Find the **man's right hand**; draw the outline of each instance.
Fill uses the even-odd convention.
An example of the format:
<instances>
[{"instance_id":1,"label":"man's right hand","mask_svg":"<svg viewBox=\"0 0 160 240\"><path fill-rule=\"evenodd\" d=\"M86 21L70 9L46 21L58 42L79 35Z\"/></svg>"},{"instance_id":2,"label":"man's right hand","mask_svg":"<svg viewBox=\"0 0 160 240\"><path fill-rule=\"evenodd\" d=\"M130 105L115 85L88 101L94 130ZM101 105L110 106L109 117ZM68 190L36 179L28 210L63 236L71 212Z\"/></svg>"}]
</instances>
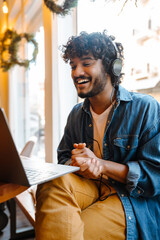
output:
<instances>
[{"instance_id":1,"label":"man's right hand","mask_svg":"<svg viewBox=\"0 0 160 240\"><path fill-rule=\"evenodd\" d=\"M100 159L98 159L92 151L88 148L86 148L86 143L78 143L80 144L75 143L74 146L75 149L72 150L72 155L71 157L72 161L71 165L74 166L78 166L80 167L80 171L77 173L84 177L89 178L95 178L93 179L99 178L101 174L100 170L101 168L99 163Z\"/></svg>"}]
</instances>

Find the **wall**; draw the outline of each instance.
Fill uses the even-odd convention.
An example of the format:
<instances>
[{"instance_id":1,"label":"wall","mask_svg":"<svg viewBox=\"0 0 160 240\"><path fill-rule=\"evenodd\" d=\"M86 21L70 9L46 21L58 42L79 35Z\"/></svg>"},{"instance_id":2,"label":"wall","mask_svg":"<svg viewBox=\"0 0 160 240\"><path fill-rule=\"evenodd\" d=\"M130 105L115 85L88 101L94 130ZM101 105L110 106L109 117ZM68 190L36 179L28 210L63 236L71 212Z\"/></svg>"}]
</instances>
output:
<instances>
[{"instance_id":1,"label":"wall","mask_svg":"<svg viewBox=\"0 0 160 240\"><path fill-rule=\"evenodd\" d=\"M7 116L9 115L8 104L8 73L4 73L0 67L0 107L3 107L5 111ZM3 13L2 10L3 1L1 0L0 1L0 39L3 35L3 34L5 31L7 27L8 19L8 15Z\"/></svg>"}]
</instances>

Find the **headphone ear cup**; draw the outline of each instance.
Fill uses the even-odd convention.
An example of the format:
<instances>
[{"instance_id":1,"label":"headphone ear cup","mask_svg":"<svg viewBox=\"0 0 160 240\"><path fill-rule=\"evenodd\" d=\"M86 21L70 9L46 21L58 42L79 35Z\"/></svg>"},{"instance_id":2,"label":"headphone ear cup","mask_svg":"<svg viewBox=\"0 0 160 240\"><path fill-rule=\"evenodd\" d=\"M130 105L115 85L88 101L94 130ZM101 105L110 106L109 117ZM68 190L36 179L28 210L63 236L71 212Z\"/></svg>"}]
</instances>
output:
<instances>
[{"instance_id":1,"label":"headphone ear cup","mask_svg":"<svg viewBox=\"0 0 160 240\"><path fill-rule=\"evenodd\" d=\"M114 76L119 77L121 73L122 69L122 60L120 58L116 58L112 63L111 66L111 70Z\"/></svg>"}]
</instances>

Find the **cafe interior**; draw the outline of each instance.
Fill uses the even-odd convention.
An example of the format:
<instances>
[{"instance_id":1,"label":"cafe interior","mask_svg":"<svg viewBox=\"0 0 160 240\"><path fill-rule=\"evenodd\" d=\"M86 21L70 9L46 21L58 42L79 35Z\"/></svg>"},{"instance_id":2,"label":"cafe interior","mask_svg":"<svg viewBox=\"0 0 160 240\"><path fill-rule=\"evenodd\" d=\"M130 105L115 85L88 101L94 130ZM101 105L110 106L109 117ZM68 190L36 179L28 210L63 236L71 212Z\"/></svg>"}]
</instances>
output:
<instances>
[{"instance_id":1,"label":"cafe interior","mask_svg":"<svg viewBox=\"0 0 160 240\"><path fill-rule=\"evenodd\" d=\"M152 95L160 102L160 73L159 62L154 55L158 56L157 51L160 53L160 20L159 16L160 4L159 0L120 1L94 0L71 0L65 1L59 0L55 1L41 0L0 0L0 107L4 112L6 116L11 134L18 152L28 157L32 156L33 159L39 163L45 162L50 163L57 163L57 147L63 134L64 129L69 112L76 103L84 101L78 97L73 83L71 78L70 67L63 60L61 54L61 46L66 43L70 36L79 34L82 30L89 32L106 30L112 35L116 36L116 40L122 42L124 46L125 58L124 70L125 74L122 85L131 91L141 92ZM4 183L0 181L0 239L34 239L35 211L35 198L36 186L28 188L11 183ZM17 221L22 221L25 217L29 223L26 228L21 224L21 229L17 229ZM67 1L68 5L64 5Z\"/></svg>"}]
</instances>

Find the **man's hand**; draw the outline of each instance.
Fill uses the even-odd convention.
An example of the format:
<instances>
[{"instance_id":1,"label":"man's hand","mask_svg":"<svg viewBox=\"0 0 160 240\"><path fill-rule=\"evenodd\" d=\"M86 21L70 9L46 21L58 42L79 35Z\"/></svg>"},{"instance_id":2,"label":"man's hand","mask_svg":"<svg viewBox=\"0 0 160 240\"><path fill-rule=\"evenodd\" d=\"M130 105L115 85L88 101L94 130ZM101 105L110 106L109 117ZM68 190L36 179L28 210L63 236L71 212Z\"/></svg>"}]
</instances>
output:
<instances>
[{"instance_id":1,"label":"man's hand","mask_svg":"<svg viewBox=\"0 0 160 240\"><path fill-rule=\"evenodd\" d=\"M83 177L95 179L99 178L102 174L113 179L122 183L126 183L126 179L129 169L127 165L122 164L107 160L100 159L88 148L86 148L86 144L84 143L78 143L80 144L75 143L74 146L75 149L72 150L72 155L71 157L72 161L71 165L80 167L80 171L76 172L79 174L83 176Z\"/></svg>"},{"instance_id":2,"label":"man's hand","mask_svg":"<svg viewBox=\"0 0 160 240\"><path fill-rule=\"evenodd\" d=\"M105 160L102 160L96 157L96 155L88 148L86 148L86 144L84 143L78 143L80 144L75 143L74 146L75 149L72 150L72 155L71 157L72 161L71 165L74 166L78 166L80 167L80 171L78 171L78 174L82 175L84 177L89 178L96 179L100 177L102 173L102 165L104 164L103 161Z\"/></svg>"}]
</instances>

